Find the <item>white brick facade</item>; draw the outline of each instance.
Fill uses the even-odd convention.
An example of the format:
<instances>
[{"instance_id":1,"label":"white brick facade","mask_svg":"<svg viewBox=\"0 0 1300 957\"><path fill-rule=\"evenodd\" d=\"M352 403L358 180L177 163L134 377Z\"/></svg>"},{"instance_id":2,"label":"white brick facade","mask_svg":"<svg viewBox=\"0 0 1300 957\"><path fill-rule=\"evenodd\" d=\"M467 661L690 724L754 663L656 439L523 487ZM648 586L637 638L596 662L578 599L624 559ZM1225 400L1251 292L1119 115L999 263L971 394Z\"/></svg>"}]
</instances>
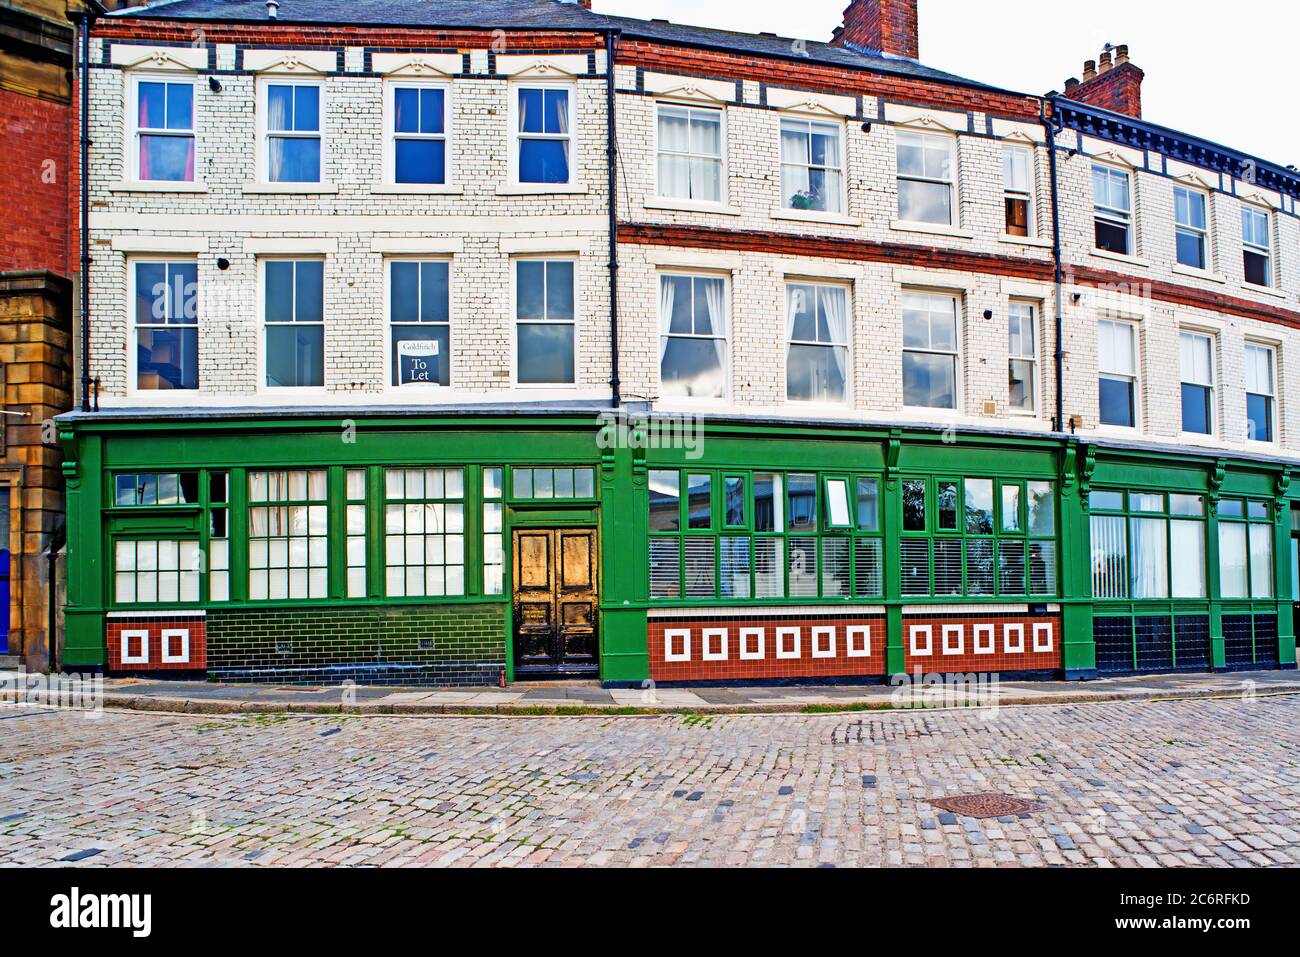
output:
<instances>
[{"instance_id":1,"label":"white brick facade","mask_svg":"<svg viewBox=\"0 0 1300 957\"><path fill-rule=\"evenodd\" d=\"M257 187L254 75L223 72L220 93L197 83L197 189L142 189L125 181L127 69L92 70L92 370L105 404L407 404L608 397L610 375L604 57L597 52L591 75L570 54L556 55L547 77L575 72L575 187L548 193L510 187L510 88L521 79L487 74L486 50L469 54L470 75L449 77L451 182L444 193L399 193L383 187L383 77L367 70L367 50L348 47L342 72L322 75L326 184L312 192ZM770 72L758 61L752 81L675 77L622 66L617 71L618 219L651 227L680 226L935 248L1051 266L1049 166L1041 125L977 113L908 107L840 89L792 91L764 83ZM1300 343L1297 327L1147 296L1142 283L1165 283L1294 313L1300 310L1300 222L1295 201L1225 177L1065 131L1059 134L1060 223L1066 263L1128 277L1133 294L1117 296L1068 276L1064 299L1064 413L1084 433L1300 455ZM698 270L729 279L728 397L699 408L770 414L1049 430L1054 412L1054 285L999 273L820 256L629 243L620 246L620 353L623 397L659 402L659 274ZM201 392L129 394L127 264L131 255L188 254L198 259ZM261 390L258 257L273 254L320 255L326 262L326 385L290 399ZM383 270L386 256L419 253L451 258L452 387L437 391L395 391L388 387ZM549 254L577 256L577 381L572 388L539 390L513 387L512 257ZM791 278L841 284L850 290L850 400L840 408L785 402L785 282ZM903 408L901 298L911 288L946 291L959 297L960 345L958 407L952 414ZM724 113L724 200L717 208L685 208L656 194L657 104L690 103ZM779 127L783 115L811 116L839 124L843 132L846 207L838 215L794 214L781 210ZM949 230L899 224L895 135L904 128L940 133L956 142L958 222ZM1096 319L1111 314L1136 322L1140 331L1138 429L1119 431L1098 426ZM1196 440L1180 434L1179 328L1210 332L1215 340L1215 435ZM1102 256L1093 249L1092 162L1126 165L1133 177L1135 256ZM1013 298L1039 304L1037 414L1009 413L1007 314ZM1278 441L1268 448L1245 440L1244 349L1249 340L1277 348ZM1192 175L1210 191L1211 270L1199 275L1175 267L1173 184ZM1034 149L1036 237L1027 241L1005 236L1002 170L1004 141ZM1272 208L1274 290L1244 283L1239 207L1244 200ZM218 67L234 71L237 51L225 44L215 51Z\"/></svg>"}]
</instances>

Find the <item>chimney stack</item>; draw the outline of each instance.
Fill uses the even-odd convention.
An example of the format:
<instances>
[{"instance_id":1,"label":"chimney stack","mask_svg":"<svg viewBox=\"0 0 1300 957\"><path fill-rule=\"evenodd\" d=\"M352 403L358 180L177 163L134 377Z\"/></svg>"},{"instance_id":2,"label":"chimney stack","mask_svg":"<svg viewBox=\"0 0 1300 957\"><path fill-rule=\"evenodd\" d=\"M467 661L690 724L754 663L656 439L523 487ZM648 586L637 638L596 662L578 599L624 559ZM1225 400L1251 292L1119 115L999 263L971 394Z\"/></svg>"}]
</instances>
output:
<instances>
[{"instance_id":1,"label":"chimney stack","mask_svg":"<svg viewBox=\"0 0 1300 957\"><path fill-rule=\"evenodd\" d=\"M918 32L918 0L853 0L844 12L843 25L835 30L831 41L832 45L855 48L883 55L917 60L919 47Z\"/></svg>"},{"instance_id":2,"label":"chimney stack","mask_svg":"<svg viewBox=\"0 0 1300 957\"><path fill-rule=\"evenodd\" d=\"M1131 62L1127 45L1112 46L1100 53L1099 61L1086 60L1081 82L1072 78L1066 81L1065 95L1070 99L1137 118L1142 116L1141 88L1145 73Z\"/></svg>"}]
</instances>

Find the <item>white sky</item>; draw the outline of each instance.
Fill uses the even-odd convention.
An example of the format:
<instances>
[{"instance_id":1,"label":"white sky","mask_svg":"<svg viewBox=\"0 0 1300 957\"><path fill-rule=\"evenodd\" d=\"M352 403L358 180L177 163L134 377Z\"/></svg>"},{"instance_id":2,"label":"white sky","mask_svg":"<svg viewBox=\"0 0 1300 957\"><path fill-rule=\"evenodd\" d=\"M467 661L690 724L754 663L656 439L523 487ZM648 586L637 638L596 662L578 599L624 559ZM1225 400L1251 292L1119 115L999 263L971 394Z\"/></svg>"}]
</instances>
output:
<instances>
[{"instance_id":1,"label":"white sky","mask_svg":"<svg viewBox=\"0 0 1300 957\"><path fill-rule=\"evenodd\" d=\"M1143 88L1144 118L1286 165L1300 165L1300 123L1292 97L1300 31L1300 3L1290 0L1225 3L1221 0L1091 0L1067 4L1057 0L919 0L920 52L924 64L995 86L1036 95L1063 88L1066 77L1081 75L1084 60L1097 58L1105 43L1129 44L1132 61L1147 73ZM596 12L755 32L826 41L840 21L848 0L593 0Z\"/></svg>"}]
</instances>

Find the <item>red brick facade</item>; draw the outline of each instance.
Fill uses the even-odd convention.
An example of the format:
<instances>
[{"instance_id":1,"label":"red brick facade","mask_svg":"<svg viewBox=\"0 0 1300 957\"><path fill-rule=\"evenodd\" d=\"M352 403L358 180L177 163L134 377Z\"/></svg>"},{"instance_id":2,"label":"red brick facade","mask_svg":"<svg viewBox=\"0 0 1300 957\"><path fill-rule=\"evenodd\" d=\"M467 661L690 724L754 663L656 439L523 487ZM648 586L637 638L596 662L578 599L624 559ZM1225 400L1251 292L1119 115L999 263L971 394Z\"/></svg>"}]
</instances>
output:
<instances>
[{"instance_id":1,"label":"red brick facade","mask_svg":"<svg viewBox=\"0 0 1300 957\"><path fill-rule=\"evenodd\" d=\"M886 622L882 616L812 615L807 616L650 618L648 630L649 675L656 682L727 681L882 676L885 672Z\"/></svg>"},{"instance_id":2,"label":"red brick facade","mask_svg":"<svg viewBox=\"0 0 1300 957\"><path fill-rule=\"evenodd\" d=\"M1062 668L1061 639L1061 618L1056 615L1034 617L991 614L965 614L958 616L906 616L903 621L903 642L907 673L945 673L1055 671Z\"/></svg>"},{"instance_id":3,"label":"red brick facade","mask_svg":"<svg viewBox=\"0 0 1300 957\"><path fill-rule=\"evenodd\" d=\"M5 187L5 200L0 206L0 229L5 239L0 244L0 272L46 270L62 275L69 272L71 239L69 225L71 171L68 165L70 146L75 140L72 111L68 104L0 89L0 175Z\"/></svg>"},{"instance_id":4,"label":"red brick facade","mask_svg":"<svg viewBox=\"0 0 1300 957\"><path fill-rule=\"evenodd\" d=\"M206 622L204 617L177 614L170 617L135 616L110 618L107 624L107 671L111 674L166 671L195 672L206 670Z\"/></svg>"}]
</instances>

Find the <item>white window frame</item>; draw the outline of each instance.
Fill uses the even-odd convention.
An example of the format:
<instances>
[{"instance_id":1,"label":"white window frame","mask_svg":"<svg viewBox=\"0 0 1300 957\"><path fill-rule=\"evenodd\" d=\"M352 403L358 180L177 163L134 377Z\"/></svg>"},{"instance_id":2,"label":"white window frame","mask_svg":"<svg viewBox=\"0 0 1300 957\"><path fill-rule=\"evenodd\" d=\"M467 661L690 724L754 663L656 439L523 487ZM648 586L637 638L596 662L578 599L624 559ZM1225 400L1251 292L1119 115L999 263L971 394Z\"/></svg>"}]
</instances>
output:
<instances>
[{"instance_id":1,"label":"white window frame","mask_svg":"<svg viewBox=\"0 0 1300 957\"><path fill-rule=\"evenodd\" d=\"M1036 416L1040 412L1042 383L1040 345L1041 324L1040 319L1042 311L1041 302L1025 299L1012 299L1009 305L1009 310L1014 310L1018 307L1028 309L1031 325L1032 354L1028 355L1012 352L1008 327L1008 391L1010 387L1010 365L1013 360L1027 361L1031 364L1033 377L1032 407L1027 409L1011 405L1009 390L1007 408L1009 414L1025 416Z\"/></svg>"},{"instance_id":2,"label":"white window frame","mask_svg":"<svg viewBox=\"0 0 1300 957\"><path fill-rule=\"evenodd\" d=\"M1279 352L1277 344L1255 340L1246 340L1243 353L1248 356L1251 349L1261 350L1267 353L1269 360L1269 370L1271 382L1271 393L1252 391L1248 386L1243 375L1243 391L1246 396L1253 395L1267 396L1271 401L1270 439L1266 440L1251 438L1247 432L1246 441L1262 446L1274 446L1278 444L1281 418L1278 391L1279 365L1278 366ZM1248 419L1243 424L1243 431L1248 424Z\"/></svg>"},{"instance_id":3,"label":"white window frame","mask_svg":"<svg viewBox=\"0 0 1300 957\"><path fill-rule=\"evenodd\" d=\"M329 302L329 280L328 257L315 253L284 253L272 255L259 256L257 260L257 286L258 348L256 379L258 393L285 396L321 396L327 392L329 381L329 364L328 360L329 328L328 314ZM266 263L278 261L318 261L322 263L322 386L271 386L267 384L268 372L268 325L266 315ZM289 323L276 323L276 325L289 325Z\"/></svg>"},{"instance_id":4,"label":"white window frame","mask_svg":"<svg viewBox=\"0 0 1300 957\"><path fill-rule=\"evenodd\" d=\"M712 209L726 206L729 200L727 132L727 110L721 106L710 106L694 103L665 100L655 102L654 143L655 183L655 198L669 203L695 205ZM719 166L719 199L709 200L671 196L664 192L659 169L659 161L664 151L660 136L660 114L664 108L684 110L690 113L717 113L719 120L719 153L717 159ZM702 154L688 153L674 152L670 155L692 158L712 158Z\"/></svg>"},{"instance_id":5,"label":"white window frame","mask_svg":"<svg viewBox=\"0 0 1300 957\"><path fill-rule=\"evenodd\" d=\"M510 278L510 359L511 383L514 388L529 390L549 390L574 391L578 389L581 378L581 289L582 277L580 257L573 252L558 252L552 253L539 252L513 256L509 260ZM526 261L554 262L561 261L573 263L573 284L574 314L572 320L527 320L524 324L542 324L573 325L573 353L574 381L570 383L557 382L547 383L520 383L518 370L519 347L518 327L521 323L518 314L518 263Z\"/></svg>"},{"instance_id":6,"label":"white window frame","mask_svg":"<svg viewBox=\"0 0 1300 957\"><path fill-rule=\"evenodd\" d=\"M1142 395L1142 360L1141 327L1139 321L1121 316L1103 316L1097 320L1098 364L1098 420L1100 428L1129 433L1140 431L1143 422ZM1106 377L1117 379L1132 379L1133 426L1119 425L1100 421L1100 380ZM1133 348L1133 370L1132 374L1105 370L1101 368L1100 353L1100 334L1103 324L1108 324L1127 327L1131 332Z\"/></svg>"},{"instance_id":7,"label":"white window frame","mask_svg":"<svg viewBox=\"0 0 1300 957\"><path fill-rule=\"evenodd\" d=\"M838 208L821 210L813 209L800 210L790 204L790 197L780 195L780 207L783 211L814 216L843 217L847 212L847 171L846 167L847 137L844 124L841 120L796 113L784 113L779 115L777 134L778 166L777 177L778 189L784 194L782 184L784 167L796 166L810 171L816 169L837 171L839 175L839 188L836 198ZM814 166L811 162L811 136L815 126L835 128L838 139L838 166ZM807 139L810 159L807 164L786 163L781 155L781 141L784 136L784 128L787 123L802 124L808 126Z\"/></svg>"},{"instance_id":8,"label":"white window frame","mask_svg":"<svg viewBox=\"0 0 1300 957\"><path fill-rule=\"evenodd\" d=\"M455 387L455 368L452 359L452 332L453 294L452 287L455 277L454 258L449 255L427 254L387 255L383 262L384 363L385 389L390 392L407 394L418 391L445 392ZM443 386L437 383L417 383L393 384L393 334L392 301L392 266L401 262L415 263L432 262L444 262L448 264L448 283L449 287L448 302L448 386ZM420 325L440 325L434 323Z\"/></svg>"},{"instance_id":9,"label":"white window frame","mask_svg":"<svg viewBox=\"0 0 1300 957\"><path fill-rule=\"evenodd\" d=\"M960 414L964 408L963 303L963 295L957 292L922 288L904 288L902 292L899 315L901 339L900 346L899 386L903 396L904 409L919 410L930 414L949 415ZM908 295L915 295L944 298L952 301L955 326L954 348L952 353L931 348L909 347L905 345L906 339L903 314L903 303ZM953 406L949 408L930 406L912 406L906 404L906 390L902 359L909 353L948 356L954 361L954 391Z\"/></svg>"},{"instance_id":10,"label":"white window frame","mask_svg":"<svg viewBox=\"0 0 1300 957\"><path fill-rule=\"evenodd\" d=\"M1181 388L1183 384L1193 385L1209 388L1209 431L1203 434L1206 439L1217 434L1218 419L1217 408L1218 402L1216 369L1217 357L1217 343L1215 334L1194 328L1179 328L1180 385L1180 432L1189 436L1202 436L1202 433L1186 432L1182 427ZM1182 367L1182 344L1184 337L1205 341L1208 345L1209 351L1208 360L1209 382L1198 382L1187 378Z\"/></svg>"},{"instance_id":11,"label":"white window frame","mask_svg":"<svg viewBox=\"0 0 1300 957\"><path fill-rule=\"evenodd\" d=\"M1173 188L1174 194L1175 234L1175 261L1181 268L1212 272L1214 264L1211 231L1211 197L1205 190L1182 183L1175 183ZM1178 261L1177 236L1181 231L1199 236L1202 243L1204 263L1200 266L1192 266ZM1178 217L1178 191L1200 198L1203 209L1205 224L1203 228L1179 222Z\"/></svg>"},{"instance_id":12,"label":"white window frame","mask_svg":"<svg viewBox=\"0 0 1300 957\"><path fill-rule=\"evenodd\" d=\"M256 120L258 184L287 192L299 191L308 192L318 191L329 184L329 156L330 140L328 135L326 83L319 78L272 74L257 78L256 86ZM274 181L270 179L270 141L273 137L312 138L312 133L270 131L267 126L269 111L269 87L284 86L315 86L319 91L319 110L318 129L314 135L320 142L320 168L318 181Z\"/></svg>"},{"instance_id":13,"label":"white window frame","mask_svg":"<svg viewBox=\"0 0 1300 957\"><path fill-rule=\"evenodd\" d=\"M1038 237L1037 208L1037 173L1036 166L1037 152L1034 147L1019 143L1003 143L1004 233L1014 240L1034 239ZM1027 225L1027 236L1021 237L1010 233L1005 224L1005 199L1020 199L1026 201L1028 210ZM1027 191L1017 190L1007 181L1010 168L1008 161L1011 154L1023 154L1026 160L1026 169L1028 178Z\"/></svg>"},{"instance_id":14,"label":"white window frame","mask_svg":"<svg viewBox=\"0 0 1300 957\"><path fill-rule=\"evenodd\" d=\"M1266 257L1268 268L1268 283L1264 285L1254 283L1245 278L1245 269L1243 261L1243 283L1249 288L1271 289L1276 287L1277 279L1276 258L1274 254L1273 219L1272 210L1251 204L1243 204L1241 208L1243 227L1243 259L1246 252L1252 252ZM1263 217L1268 246L1263 246L1247 241L1244 226L1246 217L1251 215Z\"/></svg>"},{"instance_id":15,"label":"white window frame","mask_svg":"<svg viewBox=\"0 0 1300 957\"><path fill-rule=\"evenodd\" d=\"M186 396L192 396L203 392L203 382L201 374L198 389L141 390L138 386L138 364L137 333L140 328L136 312L137 298L136 265L142 263L180 263L197 265L197 256L178 254L156 254L140 253L126 258L127 276L127 304L128 332L126 345L127 373L127 395L147 398L154 400L170 396L174 393ZM194 325L197 334L201 309L200 289L196 270L195 306L196 310ZM150 324L150 327L162 327L162 324Z\"/></svg>"},{"instance_id":16,"label":"white window frame","mask_svg":"<svg viewBox=\"0 0 1300 957\"><path fill-rule=\"evenodd\" d=\"M579 160L576 124L577 84L570 81L539 81L530 79L513 82L508 86L509 103L508 108L509 138L508 172L510 185L516 189L542 193L546 192L569 191L576 185ZM523 90L564 90L568 92L568 134L530 133L526 135L520 131L519 95ZM568 180L563 183L541 183L521 182L519 176L519 159L522 139L567 140L569 144Z\"/></svg>"},{"instance_id":17,"label":"white window frame","mask_svg":"<svg viewBox=\"0 0 1300 957\"><path fill-rule=\"evenodd\" d=\"M819 405L839 407L853 404L853 391L854 369L853 358L854 318L853 289L848 284L786 276L784 287L787 313L784 320L789 323L789 287L794 286L807 286L815 289L830 289L842 291L845 298L846 324L846 340L842 343L823 342L811 340L796 340L787 336L785 343L785 364L783 377L786 381L786 402L802 405ZM796 344L828 349L844 348L845 357L845 372L844 395L841 400L829 403L791 398L789 394L788 369L790 348ZM814 324L815 320L815 307L814 303Z\"/></svg>"},{"instance_id":18,"label":"white window frame","mask_svg":"<svg viewBox=\"0 0 1300 957\"><path fill-rule=\"evenodd\" d=\"M895 153L895 191L901 195L903 182L913 182L948 186L951 213L949 224L932 223L922 220L904 220L902 216L901 201L895 198L895 211L899 221L910 225L918 224L924 227L951 228L960 228L962 219L960 206L958 141L955 134L941 133L911 129L903 129L896 134ZM950 177L946 180L908 174L904 175L898 162L898 146L903 137L915 137L924 142L943 142L949 156Z\"/></svg>"},{"instance_id":19,"label":"white window frame","mask_svg":"<svg viewBox=\"0 0 1300 957\"><path fill-rule=\"evenodd\" d=\"M1092 197L1093 219L1094 223L1093 250L1103 255L1120 255L1132 258L1138 256L1135 206L1135 181L1131 170L1111 164L1094 162L1090 168L1089 181L1089 190ZM1119 175L1125 178L1128 201L1128 210L1123 210L1118 207L1097 205L1093 185L1093 178L1097 170L1104 170L1108 176ZM1126 250L1121 253L1103 249L1096 245L1095 224L1098 219L1114 225L1123 225L1127 235Z\"/></svg>"},{"instance_id":20,"label":"white window frame","mask_svg":"<svg viewBox=\"0 0 1300 957\"><path fill-rule=\"evenodd\" d=\"M443 80L391 78L384 81L383 96L383 170L382 183L387 190L395 192L428 193L445 193L454 190L453 149L453 88L450 82ZM443 134L408 133L398 134L395 129L396 115L395 97L397 89L437 89L444 92ZM396 178L396 141L398 138L444 142L444 182L439 184L399 183Z\"/></svg>"},{"instance_id":21,"label":"white window frame","mask_svg":"<svg viewBox=\"0 0 1300 957\"><path fill-rule=\"evenodd\" d=\"M694 334L675 333L667 338L698 339L713 341L720 338L724 341L724 355L722 363L723 381L723 396L717 397L669 396L664 394L662 359L656 359L656 378L658 382L661 401L685 403L725 403L730 401L732 394L732 375L731 371L733 344L731 337L732 284L730 274L699 269L679 268L667 268L656 271L656 347L661 349L660 340L665 337L658 303L663 280L667 277L681 277L695 279L714 279L722 282L724 300L723 321L724 329L722 335L703 336Z\"/></svg>"},{"instance_id":22,"label":"white window frame","mask_svg":"<svg viewBox=\"0 0 1300 957\"><path fill-rule=\"evenodd\" d=\"M130 173L130 181L134 183L146 183L164 190L169 186L178 189L188 189L201 184L200 178L198 86L194 77L189 74L172 72L162 73L132 72L128 76L127 114L126 118L125 167ZM191 110L191 127L187 134L173 130L146 128L139 127L139 86L141 82L163 83L190 86L192 91ZM163 180L157 179L141 180L140 175L140 139L142 134L153 135L190 136L194 145L194 174L191 180Z\"/></svg>"}]
</instances>

